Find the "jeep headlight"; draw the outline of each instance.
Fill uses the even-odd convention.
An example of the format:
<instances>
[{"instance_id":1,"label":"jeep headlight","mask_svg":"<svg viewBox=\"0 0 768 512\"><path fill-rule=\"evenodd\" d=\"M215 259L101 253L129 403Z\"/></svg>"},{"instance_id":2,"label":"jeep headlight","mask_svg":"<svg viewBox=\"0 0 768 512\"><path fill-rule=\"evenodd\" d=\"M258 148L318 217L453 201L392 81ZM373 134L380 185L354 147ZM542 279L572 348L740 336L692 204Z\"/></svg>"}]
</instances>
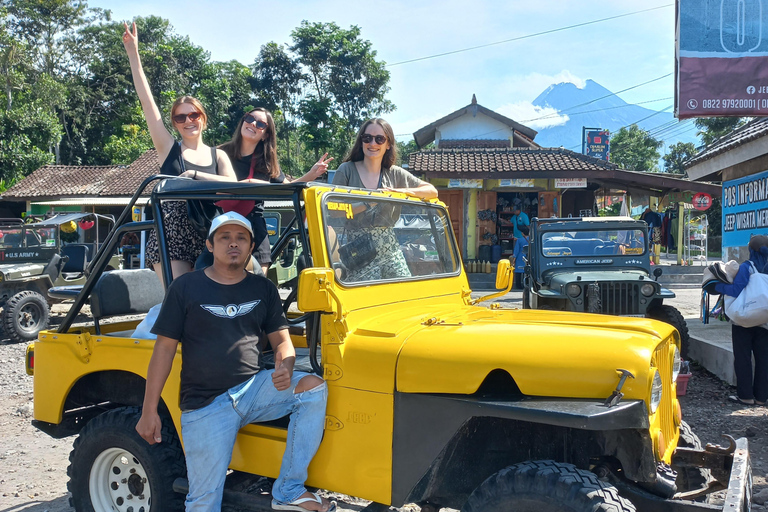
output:
<instances>
[{"instance_id":1,"label":"jeep headlight","mask_svg":"<svg viewBox=\"0 0 768 512\"><path fill-rule=\"evenodd\" d=\"M581 293L581 288L578 284L574 283L572 283L567 285L566 290L567 295L573 298L578 297Z\"/></svg>"},{"instance_id":2,"label":"jeep headlight","mask_svg":"<svg viewBox=\"0 0 768 512\"><path fill-rule=\"evenodd\" d=\"M681 369L682 361L679 349L675 345L673 354L672 377L672 382L675 382L679 374Z\"/></svg>"},{"instance_id":3,"label":"jeep headlight","mask_svg":"<svg viewBox=\"0 0 768 512\"><path fill-rule=\"evenodd\" d=\"M662 397L662 380L658 369L654 370L654 374L652 382L650 402L650 409L651 415L655 413L661 401Z\"/></svg>"},{"instance_id":4,"label":"jeep headlight","mask_svg":"<svg viewBox=\"0 0 768 512\"><path fill-rule=\"evenodd\" d=\"M649 283L646 283L642 285L640 290L643 296L648 297L652 296L655 292L655 288L653 284Z\"/></svg>"}]
</instances>

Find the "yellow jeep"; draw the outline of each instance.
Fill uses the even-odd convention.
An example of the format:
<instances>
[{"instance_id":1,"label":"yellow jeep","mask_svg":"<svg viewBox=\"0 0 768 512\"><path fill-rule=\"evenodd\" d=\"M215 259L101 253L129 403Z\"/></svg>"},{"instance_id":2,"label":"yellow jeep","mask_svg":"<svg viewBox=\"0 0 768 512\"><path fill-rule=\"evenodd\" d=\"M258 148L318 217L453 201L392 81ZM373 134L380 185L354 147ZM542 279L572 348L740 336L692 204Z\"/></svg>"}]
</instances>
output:
<instances>
[{"instance_id":1,"label":"yellow jeep","mask_svg":"<svg viewBox=\"0 0 768 512\"><path fill-rule=\"evenodd\" d=\"M343 188L320 184L252 185L165 179L153 190L154 222L118 222L67 317L57 331L44 331L28 350L27 369L34 377L34 425L56 438L77 434L71 456L69 488L76 511L166 511L182 509L186 486L179 404L180 351L162 395L163 443L150 446L135 433L154 341L132 337L138 321L103 322L111 316L142 313L162 300L162 289L151 270L104 271L113 246L126 232L157 229L167 282L171 280L159 203L165 200L214 200L226 194L249 199L291 201L297 215L272 248L275 262L285 248L302 251L297 260L299 274L285 300L300 368L322 375L330 387L323 441L309 468L308 485L369 500L366 512L414 502L427 512L447 507L469 511L524 510L548 511L637 510L749 510L752 491L747 441L739 438L728 447L702 447L684 422L674 383L680 367L679 335L671 325L656 320L549 311L505 310L473 301L445 205L395 193ZM239 433L230 464L232 481L252 475L276 478L286 440L286 421L247 425ZM225 499L242 507L269 509L269 498L233 485L225 491ZM501 296L511 287L511 268L500 263L496 283ZM94 322L76 327L72 321L89 300ZM724 506L706 505L707 494L726 488Z\"/></svg>"}]
</instances>

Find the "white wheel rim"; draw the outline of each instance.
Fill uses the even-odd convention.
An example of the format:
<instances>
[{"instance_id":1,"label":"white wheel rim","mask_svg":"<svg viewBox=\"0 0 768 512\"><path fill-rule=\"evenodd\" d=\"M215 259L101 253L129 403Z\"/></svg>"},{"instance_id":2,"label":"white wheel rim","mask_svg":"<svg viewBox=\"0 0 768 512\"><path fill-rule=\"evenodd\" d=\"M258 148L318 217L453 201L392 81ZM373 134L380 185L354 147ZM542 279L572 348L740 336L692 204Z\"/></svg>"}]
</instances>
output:
<instances>
[{"instance_id":1,"label":"white wheel rim","mask_svg":"<svg viewBox=\"0 0 768 512\"><path fill-rule=\"evenodd\" d=\"M89 483L89 492L93 506L96 511L141 512L149 512L151 503L151 492L145 469L134 455L122 448L111 448L104 451L96 457L90 472Z\"/></svg>"}]
</instances>

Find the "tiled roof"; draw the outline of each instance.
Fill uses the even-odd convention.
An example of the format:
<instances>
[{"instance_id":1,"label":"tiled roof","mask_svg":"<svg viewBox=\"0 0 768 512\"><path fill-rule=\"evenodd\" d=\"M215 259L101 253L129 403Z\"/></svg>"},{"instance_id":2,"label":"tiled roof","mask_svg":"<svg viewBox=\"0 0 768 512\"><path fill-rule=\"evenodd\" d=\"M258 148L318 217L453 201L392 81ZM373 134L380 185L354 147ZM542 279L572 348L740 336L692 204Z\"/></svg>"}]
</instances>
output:
<instances>
[{"instance_id":1,"label":"tiled roof","mask_svg":"<svg viewBox=\"0 0 768 512\"><path fill-rule=\"evenodd\" d=\"M159 165L155 149L146 152L130 165L96 166L78 166L48 165L38 169L3 193L2 198L6 200L23 200L41 198L87 196L123 196L132 195L145 178L159 172ZM148 189L147 194L152 190Z\"/></svg>"},{"instance_id":2,"label":"tiled roof","mask_svg":"<svg viewBox=\"0 0 768 512\"><path fill-rule=\"evenodd\" d=\"M754 140L762 137L768 135L768 118L758 118L741 127L715 141L685 163L685 167L689 168L704 161Z\"/></svg>"},{"instance_id":3,"label":"tiled roof","mask_svg":"<svg viewBox=\"0 0 768 512\"><path fill-rule=\"evenodd\" d=\"M440 149L471 148L511 148L511 141L508 139L495 140L485 139L441 139L438 145L439 150Z\"/></svg>"},{"instance_id":4,"label":"tiled roof","mask_svg":"<svg viewBox=\"0 0 768 512\"><path fill-rule=\"evenodd\" d=\"M618 165L560 148L491 148L487 149L443 149L429 150L412 153L409 157L409 169L416 172L435 173L507 172L528 171L574 171L618 169Z\"/></svg>"}]
</instances>

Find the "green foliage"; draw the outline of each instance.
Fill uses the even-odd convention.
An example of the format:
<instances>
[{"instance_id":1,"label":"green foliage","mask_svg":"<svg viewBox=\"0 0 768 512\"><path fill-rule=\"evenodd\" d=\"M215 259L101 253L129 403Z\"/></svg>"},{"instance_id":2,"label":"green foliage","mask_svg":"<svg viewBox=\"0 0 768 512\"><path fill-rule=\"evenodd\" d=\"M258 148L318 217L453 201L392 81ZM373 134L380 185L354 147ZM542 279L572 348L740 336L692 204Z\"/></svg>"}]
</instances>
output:
<instances>
[{"instance_id":1,"label":"green foliage","mask_svg":"<svg viewBox=\"0 0 768 512\"><path fill-rule=\"evenodd\" d=\"M646 131L634 124L627 128L623 128L614 134L611 140L611 162L615 163L621 167L628 170L646 172L658 172L657 162L660 157L658 150L663 143L653 137Z\"/></svg>"},{"instance_id":2,"label":"green foliage","mask_svg":"<svg viewBox=\"0 0 768 512\"><path fill-rule=\"evenodd\" d=\"M713 117L709 118L698 118L694 120L694 124L699 130L696 134L701 137L704 145L709 145L719 138L730 133L737 128L741 126L746 122L743 118L735 117Z\"/></svg>"},{"instance_id":3,"label":"green foliage","mask_svg":"<svg viewBox=\"0 0 768 512\"><path fill-rule=\"evenodd\" d=\"M414 139L410 139L405 142L397 141L398 157L398 161L396 165L401 166L409 163L409 155L420 150L416 143ZM420 149L425 150L434 149L434 143L429 143Z\"/></svg>"},{"instance_id":4,"label":"green foliage","mask_svg":"<svg viewBox=\"0 0 768 512\"><path fill-rule=\"evenodd\" d=\"M166 118L173 100L184 94L198 97L208 112L208 126L204 136L207 144L219 144L230 139L242 114L259 105L271 109L276 122L279 155L284 172L295 177L302 174L326 151L340 161L351 144L355 132L365 119L392 111L395 107L385 98L389 74L368 41L362 39L359 27L341 28L333 23L304 23L292 33L292 43L286 47L272 42L263 46L250 67L236 61L212 62L208 52L175 32L169 21L156 16L136 17L142 63L155 100ZM54 162L69 165L127 164L152 146L132 81L129 63L121 40L122 22L111 21L109 11L90 8L81 0L0 0L0 84L3 94L0 113L0 179L9 184L42 165Z\"/></svg>"},{"instance_id":5,"label":"green foliage","mask_svg":"<svg viewBox=\"0 0 768 512\"><path fill-rule=\"evenodd\" d=\"M685 174L684 162L693 156L697 153L695 145L692 143L687 143L679 142L670 146L668 153L663 156L665 172L679 174Z\"/></svg>"},{"instance_id":6,"label":"green foliage","mask_svg":"<svg viewBox=\"0 0 768 512\"><path fill-rule=\"evenodd\" d=\"M54 158L50 150L61 139L61 130L56 118L46 109L38 103L19 105L10 110L0 110L0 178L9 186L38 168L53 162Z\"/></svg>"},{"instance_id":7,"label":"green foliage","mask_svg":"<svg viewBox=\"0 0 768 512\"><path fill-rule=\"evenodd\" d=\"M598 217L610 217L619 216L621 209L622 205L622 201L618 201L613 203L605 208L598 210Z\"/></svg>"}]
</instances>

